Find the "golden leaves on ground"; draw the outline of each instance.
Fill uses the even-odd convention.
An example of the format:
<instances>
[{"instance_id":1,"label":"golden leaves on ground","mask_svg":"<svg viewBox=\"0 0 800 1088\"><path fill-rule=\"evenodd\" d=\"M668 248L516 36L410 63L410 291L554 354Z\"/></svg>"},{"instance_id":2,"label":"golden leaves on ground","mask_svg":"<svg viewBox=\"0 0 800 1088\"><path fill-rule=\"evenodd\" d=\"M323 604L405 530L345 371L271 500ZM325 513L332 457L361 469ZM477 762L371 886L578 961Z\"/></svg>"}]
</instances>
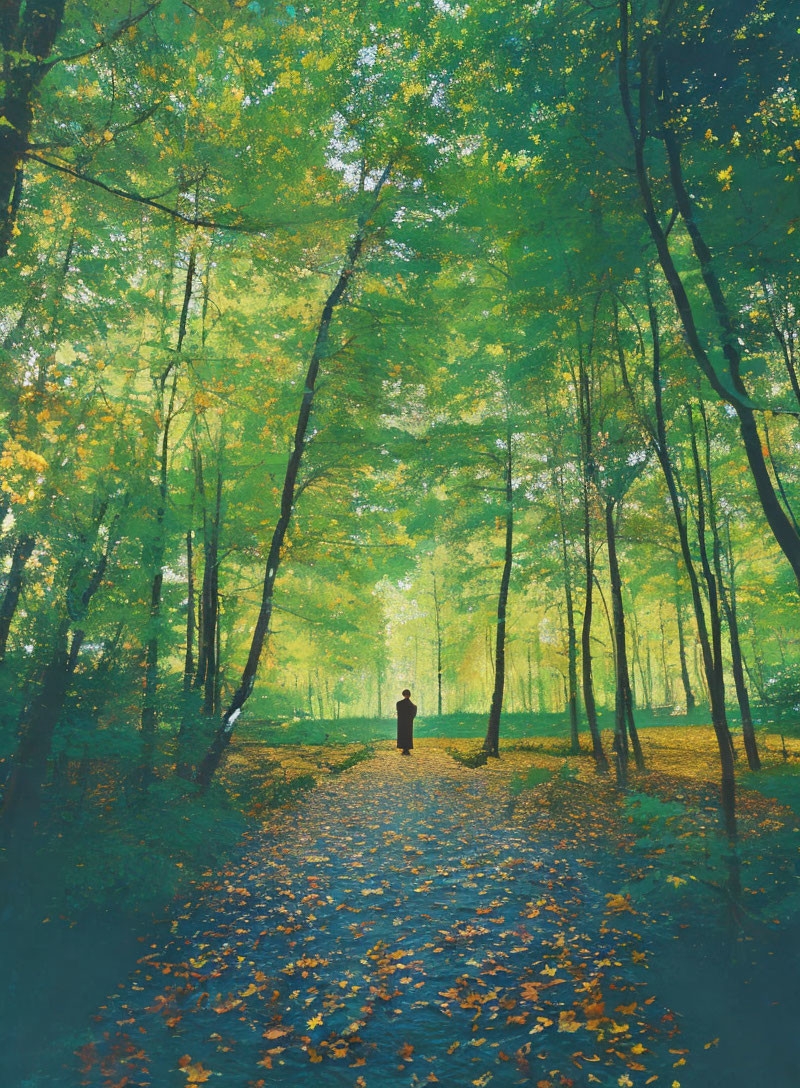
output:
<instances>
[{"instance_id":1,"label":"golden leaves on ground","mask_svg":"<svg viewBox=\"0 0 800 1088\"><path fill-rule=\"evenodd\" d=\"M318 784L297 806L267 813L260 831L245 838L241 858L219 875L208 873L167 944L158 942L101 1017L99 1038L81 1051L83 1085L106 1088L127 1075L129 1084L159 1088L179 1068L189 1084L250 1074L249 1085L294 1086L312 1073L321 1086L397 1084L452 1083L499 1087L521 1080L551 1088L596 1084L643 1088L690 1061L689 1048L678 1044L678 1020L649 987L658 931L628 887L632 836L617 790L594 775L588 760L575 761L581 787L558 773L565 760L542 742L507 752L502 760L474 770L457 763L434 742L421 740L411 760L402 760L387 746L343 775L330 774L330 749L242 749L233 755L255 772L265 754L293 777L313 772ZM705 748L699 747L698 769L685 767L665 780L677 731L650 745L653 787L679 793L704 787ZM552 782L511 794L510 783L534 766L554 771Z\"/></svg>"}]
</instances>

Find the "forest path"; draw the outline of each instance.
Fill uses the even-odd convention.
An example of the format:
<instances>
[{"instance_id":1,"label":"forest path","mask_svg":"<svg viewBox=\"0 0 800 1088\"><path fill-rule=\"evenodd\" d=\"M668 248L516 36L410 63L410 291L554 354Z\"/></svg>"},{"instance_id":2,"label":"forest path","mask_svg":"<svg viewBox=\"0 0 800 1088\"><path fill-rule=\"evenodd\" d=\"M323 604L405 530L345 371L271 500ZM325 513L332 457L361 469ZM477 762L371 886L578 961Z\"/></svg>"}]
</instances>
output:
<instances>
[{"instance_id":1,"label":"forest path","mask_svg":"<svg viewBox=\"0 0 800 1088\"><path fill-rule=\"evenodd\" d=\"M566 847L558 832L533 834L508 806L508 775L500 762L480 777L435 747L418 747L409 759L385 748L344 775L328 778L298 805L271 815L264 828L250 838L241 860L198 891L197 902L172 923L173 938L141 959L138 968L100 1012L69 1084L168 1087L206 1083L235 1088L293 1085L347 1086L418 1085L643 1085L654 1068L673 1074L676 1023L648 991L646 922L630 914L613 888L595 887L602 870L596 844Z\"/></svg>"}]
</instances>

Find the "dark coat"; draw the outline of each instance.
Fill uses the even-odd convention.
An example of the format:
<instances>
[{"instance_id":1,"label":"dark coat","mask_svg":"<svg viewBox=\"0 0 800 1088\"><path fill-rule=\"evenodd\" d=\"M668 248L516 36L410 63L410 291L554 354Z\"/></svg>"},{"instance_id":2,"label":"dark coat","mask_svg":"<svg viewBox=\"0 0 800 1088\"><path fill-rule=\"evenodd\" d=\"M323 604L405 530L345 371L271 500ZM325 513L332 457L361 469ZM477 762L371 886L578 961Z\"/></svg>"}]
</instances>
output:
<instances>
[{"instance_id":1,"label":"dark coat","mask_svg":"<svg viewBox=\"0 0 800 1088\"><path fill-rule=\"evenodd\" d=\"M413 721L418 708L406 697L396 703L397 715L397 749L413 749Z\"/></svg>"}]
</instances>

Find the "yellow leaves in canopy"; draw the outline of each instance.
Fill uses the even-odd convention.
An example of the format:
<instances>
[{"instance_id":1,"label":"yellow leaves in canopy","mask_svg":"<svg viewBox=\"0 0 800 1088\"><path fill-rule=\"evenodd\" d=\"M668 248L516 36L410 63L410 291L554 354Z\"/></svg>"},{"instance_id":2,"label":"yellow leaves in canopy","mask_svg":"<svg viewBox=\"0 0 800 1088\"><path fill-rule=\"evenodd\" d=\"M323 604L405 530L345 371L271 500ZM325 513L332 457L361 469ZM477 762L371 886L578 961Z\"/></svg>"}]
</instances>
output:
<instances>
[{"instance_id":1,"label":"yellow leaves in canopy","mask_svg":"<svg viewBox=\"0 0 800 1088\"><path fill-rule=\"evenodd\" d=\"M323 54L318 52L312 51L303 56L300 63L306 68L310 68L319 71L326 71L330 69L334 66L336 58L334 54Z\"/></svg>"},{"instance_id":2,"label":"yellow leaves in canopy","mask_svg":"<svg viewBox=\"0 0 800 1088\"><path fill-rule=\"evenodd\" d=\"M2 478L0 485L3 491L11 494L15 502L23 504L35 498L35 492L26 476L33 474L38 476L46 472L48 465L47 461L35 451L24 448L19 442L13 439L8 439L0 456L0 474ZM20 487L19 492L14 489Z\"/></svg>"},{"instance_id":3,"label":"yellow leaves in canopy","mask_svg":"<svg viewBox=\"0 0 800 1088\"><path fill-rule=\"evenodd\" d=\"M418 79L402 85L402 92L403 100L407 103L414 97L422 96L427 92L425 87Z\"/></svg>"},{"instance_id":4,"label":"yellow leaves in canopy","mask_svg":"<svg viewBox=\"0 0 800 1088\"><path fill-rule=\"evenodd\" d=\"M729 165L725 168L717 172L716 177L718 181L722 183L723 192L730 189L730 185L733 174L733 167Z\"/></svg>"},{"instance_id":5,"label":"yellow leaves in canopy","mask_svg":"<svg viewBox=\"0 0 800 1088\"><path fill-rule=\"evenodd\" d=\"M293 69L289 69L280 73L276 81L277 86L284 89L291 89L300 86L302 81L299 73Z\"/></svg>"}]
</instances>

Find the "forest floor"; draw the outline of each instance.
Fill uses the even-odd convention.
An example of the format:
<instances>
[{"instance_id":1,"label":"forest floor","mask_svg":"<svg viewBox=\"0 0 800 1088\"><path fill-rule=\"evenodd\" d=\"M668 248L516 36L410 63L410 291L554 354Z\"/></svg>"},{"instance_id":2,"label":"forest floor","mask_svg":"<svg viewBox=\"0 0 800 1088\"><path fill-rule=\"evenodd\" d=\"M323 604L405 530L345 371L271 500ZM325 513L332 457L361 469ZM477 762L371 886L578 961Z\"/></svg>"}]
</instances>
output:
<instances>
[{"instance_id":1,"label":"forest floor","mask_svg":"<svg viewBox=\"0 0 800 1088\"><path fill-rule=\"evenodd\" d=\"M689 898L698 872L714 877L714 849L703 845L706 869L684 847L680 805L684 801L710 843L714 838L713 750L700 738L657 729L645 738L651 761L646 794L633 792L623 806L611 783L598 781L587 759L568 759L555 741L528 744L474 770L453 759L475 743L423 740L407 760L386 744L345 773L325 778L299 802L266 814L228 867L201 880L167 925L148 940L134 970L101 1007L79 1041L75 1063L28 1080L38 1088L219 1085L223 1088L288 1086L503 1085L716 1088L794 1088L800 1080L796 1027L797 928L758 921L755 904L765 889L746 887L745 930L725 926L724 895L711 891L709 904ZM754 793L743 802L745 833L795 832L792 811ZM642 827L668 845L649 846Z\"/></svg>"}]
</instances>

